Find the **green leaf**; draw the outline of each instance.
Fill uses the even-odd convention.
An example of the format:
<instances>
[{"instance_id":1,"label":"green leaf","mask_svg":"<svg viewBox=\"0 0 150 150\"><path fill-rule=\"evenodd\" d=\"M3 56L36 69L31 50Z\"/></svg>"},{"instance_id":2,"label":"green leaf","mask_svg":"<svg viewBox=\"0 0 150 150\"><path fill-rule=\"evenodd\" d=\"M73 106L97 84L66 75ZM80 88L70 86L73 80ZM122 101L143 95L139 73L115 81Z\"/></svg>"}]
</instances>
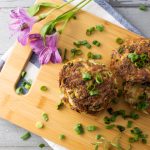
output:
<instances>
[{"instance_id":1,"label":"green leaf","mask_svg":"<svg viewBox=\"0 0 150 150\"><path fill-rule=\"evenodd\" d=\"M39 12L42 7L43 7L57 8L59 6L53 3L45 2L41 2L43 3L39 3L32 6L28 9L28 13L32 16L34 16Z\"/></svg>"},{"instance_id":2,"label":"green leaf","mask_svg":"<svg viewBox=\"0 0 150 150\"><path fill-rule=\"evenodd\" d=\"M36 5L32 6L28 9L28 13L32 16L36 15L39 11L40 10L40 6L38 4L34 4Z\"/></svg>"},{"instance_id":3,"label":"green leaf","mask_svg":"<svg viewBox=\"0 0 150 150\"><path fill-rule=\"evenodd\" d=\"M55 24L57 24L53 21L49 22L43 26L42 30L41 28L41 34L43 38L44 36L45 38L46 34L51 33L53 32L55 28Z\"/></svg>"}]
</instances>

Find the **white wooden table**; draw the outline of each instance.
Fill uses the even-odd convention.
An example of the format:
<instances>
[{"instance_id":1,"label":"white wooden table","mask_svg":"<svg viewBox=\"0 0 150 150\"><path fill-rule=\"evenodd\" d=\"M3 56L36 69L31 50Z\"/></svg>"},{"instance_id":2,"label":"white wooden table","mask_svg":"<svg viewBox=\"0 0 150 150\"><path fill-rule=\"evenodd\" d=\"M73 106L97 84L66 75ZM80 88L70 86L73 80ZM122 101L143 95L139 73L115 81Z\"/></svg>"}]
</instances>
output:
<instances>
[{"instance_id":1,"label":"white wooden table","mask_svg":"<svg viewBox=\"0 0 150 150\"><path fill-rule=\"evenodd\" d=\"M4 120L0 119L0 150L36 150L41 149L37 146L41 143L45 143L47 147L43 149L48 150L52 150L48 146L44 141L43 139L37 136L33 135L31 139L27 141L21 141L20 137L25 131L25 130L15 126L8 122ZM150 0L106 0L109 2L128 20L134 25L138 28L148 37L150 37L150 8L149 6L149 11L145 12L139 11L138 7L141 2L145 1L145 3L150 4ZM34 0L0 0L0 56L4 54L13 43L15 39L14 38L10 38L9 30L8 29L9 17L9 13L11 9L18 7L28 7L34 3Z\"/></svg>"}]
</instances>

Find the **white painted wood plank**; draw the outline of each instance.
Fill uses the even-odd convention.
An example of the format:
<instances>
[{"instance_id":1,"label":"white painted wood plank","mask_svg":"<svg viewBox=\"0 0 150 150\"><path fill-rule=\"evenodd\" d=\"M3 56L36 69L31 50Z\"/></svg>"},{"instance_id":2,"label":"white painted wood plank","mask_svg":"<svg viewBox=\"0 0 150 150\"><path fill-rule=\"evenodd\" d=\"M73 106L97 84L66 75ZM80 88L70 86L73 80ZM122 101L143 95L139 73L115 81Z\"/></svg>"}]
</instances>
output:
<instances>
[{"instance_id":1,"label":"white painted wood plank","mask_svg":"<svg viewBox=\"0 0 150 150\"><path fill-rule=\"evenodd\" d=\"M5 8L16 7L27 7L31 6L34 2L36 0L0 0L0 8L4 8L5 6Z\"/></svg>"},{"instance_id":2,"label":"white painted wood plank","mask_svg":"<svg viewBox=\"0 0 150 150\"><path fill-rule=\"evenodd\" d=\"M137 8L126 8L118 7L120 8L116 8L120 14L121 14L131 23L141 30L143 34L147 37L150 37L150 9L146 12L141 11Z\"/></svg>"},{"instance_id":3,"label":"white painted wood plank","mask_svg":"<svg viewBox=\"0 0 150 150\"><path fill-rule=\"evenodd\" d=\"M24 146L31 147L38 147L39 144L43 143L47 146L48 146L46 142L40 137L33 134L32 133L32 137L26 141L24 141L19 137L21 136L25 133L27 132L27 131L8 122L2 119L0 119L0 148L3 147L16 147L14 146L21 147L26 147Z\"/></svg>"},{"instance_id":4,"label":"white painted wood plank","mask_svg":"<svg viewBox=\"0 0 150 150\"><path fill-rule=\"evenodd\" d=\"M23 1L17 0L0 0L0 8L4 8L5 6L5 8L16 7L27 7L31 6L34 2L36 0L21 0ZM133 6L131 7L135 6L133 7L137 6L136 7L140 5L138 4L145 4L150 6L150 0L105 0L114 6L122 6L120 7L127 6L129 7Z\"/></svg>"},{"instance_id":5,"label":"white painted wood plank","mask_svg":"<svg viewBox=\"0 0 150 150\"><path fill-rule=\"evenodd\" d=\"M36 147L0 147L0 150L41 150L41 149L42 148ZM42 149L43 150L53 150L49 148L50 147L46 147Z\"/></svg>"},{"instance_id":6,"label":"white painted wood plank","mask_svg":"<svg viewBox=\"0 0 150 150\"><path fill-rule=\"evenodd\" d=\"M0 28L0 54L3 54L10 46L11 45L14 43L15 39L14 37L11 37L8 26L9 22L10 22L9 13L11 9L0 9L0 21L1 19Z\"/></svg>"},{"instance_id":7,"label":"white painted wood plank","mask_svg":"<svg viewBox=\"0 0 150 150\"><path fill-rule=\"evenodd\" d=\"M150 6L150 0L107 0L107 2L108 2L113 6L124 7L122 6L127 7L137 7L141 4L145 4L149 6Z\"/></svg>"}]
</instances>

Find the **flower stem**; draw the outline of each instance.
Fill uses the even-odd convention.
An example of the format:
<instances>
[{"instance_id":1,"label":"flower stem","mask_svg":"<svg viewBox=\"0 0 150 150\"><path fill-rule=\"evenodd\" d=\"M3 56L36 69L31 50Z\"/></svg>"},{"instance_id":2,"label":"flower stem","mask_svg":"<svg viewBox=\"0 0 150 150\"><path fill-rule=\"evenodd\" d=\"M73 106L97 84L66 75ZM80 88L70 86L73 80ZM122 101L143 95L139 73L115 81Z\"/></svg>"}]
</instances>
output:
<instances>
[{"instance_id":1,"label":"flower stem","mask_svg":"<svg viewBox=\"0 0 150 150\"><path fill-rule=\"evenodd\" d=\"M38 21L40 21L44 19L49 15L54 12L54 11L62 8L74 1L75 0L70 0L66 2L56 8L53 9L44 14L39 15L38 17Z\"/></svg>"},{"instance_id":2,"label":"flower stem","mask_svg":"<svg viewBox=\"0 0 150 150\"><path fill-rule=\"evenodd\" d=\"M90 2L94 0L88 0L88 1L84 0L82 1L73 8L64 13L64 15L72 11L74 12L73 14L71 13L68 18L66 19L64 24L61 30L59 30L59 33L61 34L64 31L64 29L70 19L74 16L74 13L76 13ZM78 8L79 5L80 7ZM81 5L83 3L83 5ZM86 2L84 3L84 2ZM81 6L80 5L81 5ZM62 14L63 15L63 14Z\"/></svg>"},{"instance_id":3,"label":"flower stem","mask_svg":"<svg viewBox=\"0 0 150 150\"><path fill-rule=\"evenodd\" d=\"M92 1L94 0L89 0L85 2L85 3L75 10L75 14L77 12L85 6Z\"/></svg>"},{"instance_id":4,"label":"flower stem","mask_svg":"<svg viewBox=\"0 0 150 150\"><path fill-rule=\"evenodd\" d=\"M86 1L87 0L83 0L74 7L70 9L61 15L64 15L71 11L72 11L82 4L82 3Z\"/></svg>"}]
</instances>

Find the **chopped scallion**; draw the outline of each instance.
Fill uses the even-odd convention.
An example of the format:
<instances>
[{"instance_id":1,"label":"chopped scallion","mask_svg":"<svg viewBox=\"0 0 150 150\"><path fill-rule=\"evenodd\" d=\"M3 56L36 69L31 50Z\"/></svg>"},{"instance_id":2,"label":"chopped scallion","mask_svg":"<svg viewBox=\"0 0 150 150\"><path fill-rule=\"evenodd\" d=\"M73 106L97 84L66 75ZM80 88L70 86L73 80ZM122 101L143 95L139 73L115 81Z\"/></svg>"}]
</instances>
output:
<instances>
[{"instance_id":1,"label":"chopped scallion","mask_svg":"<svg viewBox=\"0 0 150 150\"><path fill-rule=\"evenodd\" d=\"M22 95L24 90L23 89L22 87L18 87L16 90L16 94L21 95Z\"/></svg>"},{"instance_id":2,"label":"chopped scallion","mask_svg":"<svg viewBox=\"0 0 150 150\"><path fill-rule=\"evenodd\" d=\"M133 123L133 121L129 120L127 124L127 128L131 128Z\"/></svg>"},{"instance_id":3,"label":"chopped scallion","mask_svg":"<svg viewBox=\"0 0 150 150\"><path fill-rule=\"evenodd\" d=\"M64 134L60 134L62 135L59 135L59 139L62 140L64 140L66 138Z\"/></svg>"},{"instance_id":4,"label":"chopped scallion","mask_svg":"<svg viewBox=\"0 0 150 150\"><path fill-rule=\"evenodd\" d=\"M90 73L86 72L84 73L82 73L82 77L84 81L91 80L92 77L91 77Z\"/></svg>"},{"instance_id":5,"label":"chopped scallion","mask_svg":"<svg viewBox=\"0 0 150 150\"><path fill-rule=\"evenodd\" d=\"M105 31L103 30L105 29L103 25L96 25L96 30L100 31L101 32Z\"/></svg>"},{"instance_id":6,"label":"chopped scallion","mask_svg":"<svg viewBox=\"0 0 150 150\"><path fill-rule=\"evenodd\" d=\"M45 144L41 143L40 145L39 143L39 146L41 149L45 147Z\"/></svg>"},{"instance_id":7,"label":"chopped scallion","mask_svg":"<svg viewBox=\"0 0 150 150\"><path fill-rule=\"evenodd\" d=\"M99 41L95 40L93 41L93 45L94 45L98 47L102 46L101 45L101 43Z\"/></svg>"},{"instance_id":8,"label":"chopped scallion","mask_svg":"<svg viewBox=\"0 0 150 150\"><path fill-rule=\"evenodd\" d=\"M42 91L47 91L48 90L47 86L41 86L40 89Z\"/></svg>"},{"instance_id":9,"label":"chopped scallion","mask_svg":"<svg viewBox=\"0 0 150 150\"><path fill-rule=\"evenodd\" d=\"M142 11L147 11L148 9L148 7L146 5L142 4L139 6L139 9Z\"/></svg>"},{"instance_id":10,"label":"chopped scallion","mask_svg":"<svg viewBox=\"0 0 150 150\"><path fill-rule=\"evenodd\" d=\"M57 110L59 110L63 108L64 107L64 103L61 101L57 106Z\"/></svg>"},{"instance_id":11,"label":"chopped scallion","mask_svg":"<svg viewBox=\"0 0 150 150\"><path fill-rule=\"evenodd\" d=\"M23 78L26 76L27 72L26 71L22 71L21 76Z\"/></svg>"},{"instance_id":12,"label":"chopped scallion","mask_svg":"<svg viewBox=\"0 0 150 150\"><path fill-rule=\"evenodd\" d=\"M97 127L93 125L91 125L87 127L88 132L89 131L93 131L97 130Z\"/></svg>"},{"instance_id":13,"label":"chopped scallion","mask_svg":"<svg viewBox=\"0 0 150 150\"><path fill-rule=\"evenodd\" d=\"M116 42L121 45L122 43L123 45L124 41L122 38L118 38L117 37Z\"/></svg>"},{"instance_id":14,"label":"chopped scallion","mask_svg":"<svg viewBox=\"0 0 150 150\"><path fill-rule=\"evenodd\" d=\"M48 121L49 119L48 114L46 113L42 113L42 117L44 121Z\"/></svg>"},{"instance_id":15,"label":"chopped scallion","mask_svg":"<svg viewBox=\"0 0 150 150\"><path fill-rule=\"evenodd\" d=\"M76 126L74 128L75 132L80 135L81 134L85 133L84 132L84 129L82 125L83 124L78 123L80 124L76 124Z\"/></svg>"},{"instance_id":16,"label":"chopped scallion","mask_svg":"<svg viewBox=\"0 0 150 150\"><path fill-rule=\"evenodd\" d=\"M96 135L96 140L102 139L100 138L103 137L99 134Z\"/></svg>"},{"instance_id":17,"label":"chopped scallion","mask_svg":"<svg viewBox=\"0 0 150 150\"><path fill-rule=\"evenodd\" d=\"M20 137L22 140L26 140L30 138L31 137L31 133L29 132L27 132Z\"/></svg>"},{"instance_id":18,"label":"chopped scallion","mask_svg":"<svg viewBox=\"0 0 150 150\"><path fill-rule=\"evenodd\" d=\"M44 124L41 122L40 121L36 122L36 126L35 124L36 128L40 129L44 127Z\"/></svg>"}]
</instances>

